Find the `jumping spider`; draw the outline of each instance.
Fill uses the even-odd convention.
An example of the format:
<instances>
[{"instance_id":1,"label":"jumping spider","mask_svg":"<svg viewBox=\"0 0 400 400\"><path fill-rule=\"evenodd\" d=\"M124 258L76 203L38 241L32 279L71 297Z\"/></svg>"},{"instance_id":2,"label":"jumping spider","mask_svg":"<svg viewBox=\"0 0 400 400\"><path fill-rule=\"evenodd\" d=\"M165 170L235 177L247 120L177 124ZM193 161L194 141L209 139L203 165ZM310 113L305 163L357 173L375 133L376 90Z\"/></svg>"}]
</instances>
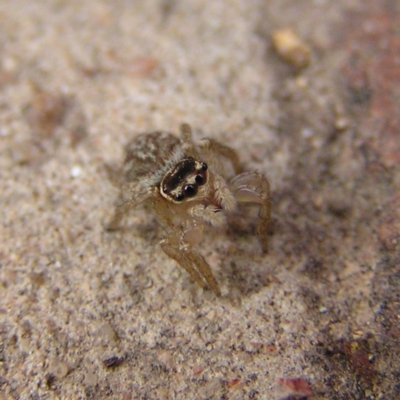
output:
<instances>
[{"instance_id":1,"label":"jumping spider","mask_svg":"<svg viewBox=\"0 0 400 400\"><path fill-rule=\"evenodd\" d=\"M197 144L193 142L191 126L182 123L180 139L166 132L143 133L137 136L126 146L126 157L121 172L126 182L121 187L120 201L108 226L110 230L117 229L124 214L141 203L148 202L152 207L158 219L166 228L166 235L160 242L162 250L188 272L197 284L204 288L208 286L216 295L220 296L220 290L208 264L202 256L192 248L200 242L205 225L220 226L226 224L226 214L236 211L238 202L259 204L259 214L257 231L263 252L268 251L267 231L270 221L270 195L269 184L266 178L257 172L243 172L236 152L231 148L212 139L203 139ZM236 175L231 180L223 176L222 160L229 162Z\"/></svg>"}]
</instances>

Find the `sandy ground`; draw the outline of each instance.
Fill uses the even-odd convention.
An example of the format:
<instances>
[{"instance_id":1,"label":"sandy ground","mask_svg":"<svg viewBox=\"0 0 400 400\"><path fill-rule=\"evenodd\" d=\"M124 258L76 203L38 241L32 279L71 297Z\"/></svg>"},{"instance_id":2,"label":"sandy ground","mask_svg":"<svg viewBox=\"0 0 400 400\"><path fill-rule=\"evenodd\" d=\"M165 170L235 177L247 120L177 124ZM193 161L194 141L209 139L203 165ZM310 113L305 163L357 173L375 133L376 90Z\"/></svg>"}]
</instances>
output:
<instances>
[{"instance_id":1,"label":"sandy ground","mask_svg":"<svg viewBox=\"0 0 400 400\"><path fill-rule=\"evenodd\" d=\"M0 399L400 399L400 170L400 116L400 3L396 0L365 2L361 0L250 0L49 1L7 0L0 1ZM151 213L139 208L126 219L120 232L107 233L102 225L110 216L118 192L107 177L105 164L121 165L124 144L138 132L160 129L176 132L183 121L192 124L197 139L207 135L235 147L248 168L264 173L272 183L273 221L269 254L263 256L253 232L255 220L242 218L225 230L209 229L199 249L212 267L224 295L220 298L196 286L187 274L160 251L158 225ZM297 68L276 55L270 35L281 27L290 27L312 51L307 68Z\"/></svg>"}]
</instances>

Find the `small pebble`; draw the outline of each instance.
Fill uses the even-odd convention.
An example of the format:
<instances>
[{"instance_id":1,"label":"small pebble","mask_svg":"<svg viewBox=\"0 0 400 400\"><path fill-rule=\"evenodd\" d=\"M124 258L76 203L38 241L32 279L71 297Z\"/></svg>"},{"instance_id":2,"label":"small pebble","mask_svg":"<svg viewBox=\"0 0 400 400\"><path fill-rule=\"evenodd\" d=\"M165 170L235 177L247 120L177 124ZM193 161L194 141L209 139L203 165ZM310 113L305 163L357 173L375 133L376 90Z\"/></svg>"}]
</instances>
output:
<instances>
[{"instance_id":1,"label":"small pebble","mask_svg":"<svg viewBox=\"0 0 400 400\"><path fill-rule=\"evenodd\" d=\"M306 67L310 63L311 59L311 49L294 31L289 28L276 29L272 34L272 42L275 49L279 56L286 62L290 64L299 69Z\"/></svg>"}]
</instances>

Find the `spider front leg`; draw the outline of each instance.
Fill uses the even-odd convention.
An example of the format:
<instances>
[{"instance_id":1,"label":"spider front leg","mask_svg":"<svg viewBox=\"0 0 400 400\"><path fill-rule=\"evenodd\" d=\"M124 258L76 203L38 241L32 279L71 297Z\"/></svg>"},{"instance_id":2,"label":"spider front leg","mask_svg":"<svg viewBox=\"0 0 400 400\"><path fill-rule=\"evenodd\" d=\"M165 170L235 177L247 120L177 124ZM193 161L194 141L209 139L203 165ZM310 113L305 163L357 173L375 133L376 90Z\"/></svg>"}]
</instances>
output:
<instances>
[{"instance_id":1,"label":"spider front leg","mask_svg":"<svg viewBox=\"0 0 400 400\"><path fill-rule=\"evenodd\" d=\"M260 206L258 227L257 225L257 231L263 252L268 253L268 235L267 237L268 230L271 220L271 209L270 188L268 180L262 175L257 172L247 172L237 176L230 181L233 187L234 196L238 202L256 203Z\"/></svg>"},{"instance_id":2,"label":"spider front leg","mask_svg":"<svg viewBox=\"0 0 400 400\"><path fill-rule=\"evenodd\" d=\"M210 267L203 257L199 254L191 249L191 244L186 239L186 237L192 237L201 233L196 227L180 234L172 233L161 241L160 244L163 251L189 273L195 282L200 286L204 288L208 286L217 296L221 295L219 287L213 275Z\"/></svg>"}]
</instances>

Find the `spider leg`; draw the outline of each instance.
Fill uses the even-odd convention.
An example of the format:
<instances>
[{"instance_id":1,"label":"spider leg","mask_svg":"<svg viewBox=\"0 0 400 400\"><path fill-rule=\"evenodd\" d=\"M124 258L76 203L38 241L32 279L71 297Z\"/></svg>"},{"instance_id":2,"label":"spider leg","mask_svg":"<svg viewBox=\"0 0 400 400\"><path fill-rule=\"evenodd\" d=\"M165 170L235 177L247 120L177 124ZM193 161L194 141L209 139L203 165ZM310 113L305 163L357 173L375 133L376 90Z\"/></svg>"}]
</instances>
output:
<instances>
[{"instance_id":1,"label":"spider leg","mask_svg":"<svg viewBox=\"0 0 400 400\"><path fill-rule=\"evenodd\" d=\"M185 152L195 158L199 158L199 155L197 147L194 143L193 141L192 134L192 129L190 125L186 123L182 123L180 127L181 137L182 147Z\"/></svg>"},{"instance_id":2,"label":"spider leg","mask_svg":"<svg viewBox=\"0 0 400 400\"><path fill-rule=\"evenodd\" d=\"M224 179L220 176L215 174L213 183L215 191L214 197L218 204L220 204L224 210L226 210L230 212L234 211L237 207L237 200Z\"/></svg>"},{"instance_id":3,"label":"spider leg","mask_svg":"<svg viewBox=\"0 0 400 400\"><path fill-rule=\"evenodd\" d=\"M188 258L195 264L198 270L202 275L207 282L208 285L211 289L217 296L221 296L221 293L218 284L215 279L212 273L211 269L209 265L201 255L197 252L189 251L187 254Z\"/></svg>"},{"instance_id":4,"label":"spider leg","mask_svg":"<svg viewBox=\"0 0 400 400\"><path fill-rule=\"evenodd\" d=\"M219 287L213 275L210 267L203 257L199 254L190 249L190 245L184 241L184 235L182 235L180 241L176 234L171 234L163 239L160 243L162 249L167 255L173 259L190 274L193 280L200 286L204 288L208 287L218 296L222 295L221 294Z\"/></svg>"},{"instance_id":5,"label":"spider leg","mask_svg":"<svg viewBox=\"0 0 400 400\"><path fill-rule=\"evenodd\" d=\"M239 160L239 158L235 150L228 146L224 145L217 141L209 138L206 138L201 140L199 144L200 148L204 151L213 154L215 158L215 156L221 156L225 158L230 161L236 174L242 173L243 168Z\"/></svg>"},{"instance_id":6,"label":"spider leg","mask_svg":"<svg viewBox=\"0 0 400 400\"><path fill-rule=\"evenodd\" d=\"M201 277L198 271L195 269L190 261L178 247L173 247L167 238L160 242L161 247L165 254L167 254L170 258L174 259L177 263L189 273L192 278L197 284L203 288L206 288L206 284Z\"/></svg>"},{"instance_id":7,"label":"spider leg","mask_svg":"<svg viewBox=\"0 0 400 400\"><path fill-rule=\"evenodd\" d=\"M257 231L263 252L268 253L268 238L267 234L271 219L271 209L270 188L269 183L265 177L257 172L247 172L234 177L231 181L235 197L238 202L256 203L260 206L258 226L257 227Z\"/></svg>"},{"instance_id":8,"label":"spider leg","mask_svg":"<svg viewBox=\"0 0 400 400\"><path fill-rule=\"evenodd\" d=\"M121 190L120 199L120 203L116 207L113 216L109 222L105 224L105 228L110 231L117 230L122 219L125 213L126 213L131 209L136 207L136 206L155 194L157 189L155 187L151 187L147 189L142 189L141 186L135 183L129 183L122 186Z\"/></svg>"},{"instance_id":9,"label":"spider leg","mask_svg":"<svg viewBox=\"0 0 400 400\"><path fill-rule=\"evenodd\" d=\"M209 138L202 139L199 143L197 149L193 142L192 133L192 129L190 125L186 123L183 123L180 128L181 132L181 138L184 150L189 150L190 154L195 157L199 157L199 148L201 152L209 153L212 157L217 159L222 156L223 157L230 161L236 174L242 173L243 168L239 160L239 158L235 150L230 147L223 144L213 139Z\"/></svg>"},{"instance_id":10,"label":"spider leg","mask_svg":"<svg viewBox=\"0 0 400 400\"><path fill-rule=\"evenodd\" d=\"M134 207L135 207L136 203L131 201L126 201L128 202L123 203L115 208L115 210L113 216L110 221L105 224L105 229L109 231L119 230L119 225L125 213L130 209Z\"/></svg>"}]
</instances>

